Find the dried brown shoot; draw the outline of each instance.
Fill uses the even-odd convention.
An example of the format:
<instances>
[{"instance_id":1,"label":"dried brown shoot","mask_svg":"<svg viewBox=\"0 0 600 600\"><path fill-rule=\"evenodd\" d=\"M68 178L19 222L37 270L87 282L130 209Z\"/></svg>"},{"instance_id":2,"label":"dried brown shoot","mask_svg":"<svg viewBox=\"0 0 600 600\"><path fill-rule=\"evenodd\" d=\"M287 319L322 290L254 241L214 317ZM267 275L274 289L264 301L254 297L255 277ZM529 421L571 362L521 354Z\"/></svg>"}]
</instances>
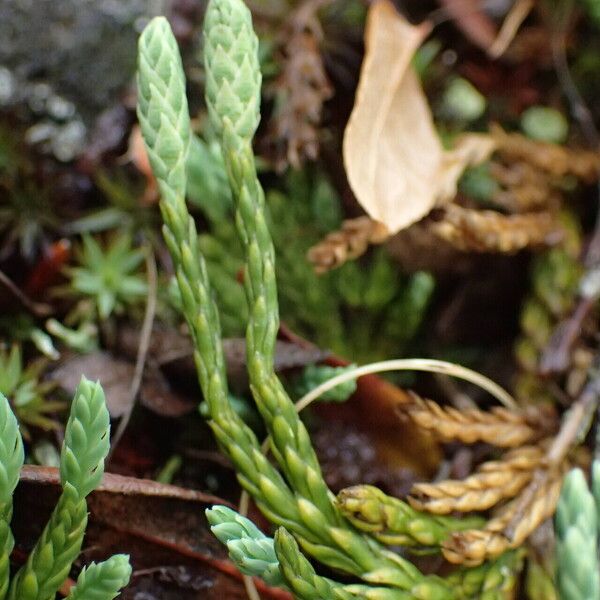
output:
<instances>
[{"instance_id":1,"label":"dried brown shoot","mask_svg":"<svg viewBox=\"0 0 600 600\"><path fill-rule=\"evenodd\" d=\"M463 207L456 204L451 204L443 209L442 220L432 223L432 230L441 238L463 251L472 252L491 252L514 253L526 248L553 244L560 241L562 234L560 226L554 215L547 211L508 215L489 210L476 210Z\"/></svg>"},{"instance_id":2,"label":"dried brown shoot","mask_svg":"<svg viewBox=\"0 0 600 600\"><path fill-rule=\"evenodd\" d=\"M512 213L526 213L531 211L550 208L554 210L561 206L561 196L556 190L547 174L525 162L503 162L500 155L490 163L490 174L501 187L501 190L494 194L493 200L494 204Z\"/></svg>"},{"instance_id":3,"label":"dried brown shoot","mask_svg":"<svg viewBox=\"0 0 600 600\"><path fill-rule=\"evenodd\" d=\"M554 513L560 493L562 478L566 468L555 468L549 471L544 471L543 483L537 486L535 493L528 502L526 511L520 511L520 498L517 498L507 505L501 515L489 521L483 529L453 533L442 545L442 553L449 562L471 566L479 565L486 560L495 558L507 550L516 548L522 545L530 534L545 520ZM518 515L514 528L510 526L515 519Z\"/></svg>"},{"instance_id":4,"label":"dried brown shoot","mask_svg":"<svg viewBox=\"0 0 600 600\"><path fill-rule=\"evenodd\" d=\"M522 161L550 176L561 177L572 175L587 183L591 183L597 180L600 174L600 154L592 151L572 149L554 144L535 141L517 133L507 133L499 125L491 125L490 132L503 159L512 162Z\"/></svg>"},{"instance_id":5,"label":"dried brown shoot","mask_svg":"<svg viewBox=\"0 0 600 600\"><path fill-rule=\"evenodd\" d=\"M271 120L267 140L267 144L274 157L276 169L281 172L289 166L300 169L306 159L314 160L318 157L319 147L319 128L321 121L323 105L332 95L333 91L325 70L319 46L323 36L316 12L332 0L309 0L300 4L299 8L291 14L282 30L280 60L282 67L279 77L267 91L275 97L275 112Z\"/></svg>"},{"instance_id":6,"label":"dried brown shoot","mask_svg":"<svg viewBox=\"0 0 600 600\"><path fill-rule=\"evenodd\" d=\"M434 401L423 399L413 394L413 403L407 406L400 407L402 412L406 411L411 420L418 426L427 430L440 440L445 441L457 440L469 444L477 442L484 442L505 448L513 448L532 441L540 436L540 432L531 425L524 414L501 407L494 407L487 412L476 408L461 410L448 406L442 407Z\"/></svg>"},{"instance_id":7,"label":"dried brown shoot","mask_svg":"<svg viewBox=\"0 0 600 600\"><path fill-rule=\"evenodd\" d=\"M308 250L308 260L313 263L316 273L323 273L343 265L346 261L355 259L364 254L370 244L380 244L389 239L390 233L384 225L365 216L344 221L340 230L330 233L320 242Z\"/></svg>"},{"instance_id":8,"label":"dried brown shoot","mask_svg":"<svg viewBox=\"0 0 600 600\"><path fill-rule=\"evenodd\" d=\"M540 524L554 513L559 496L563 477L570 467L570 460L566 457L578 441L589 429L591 418L598 405L600 394L600 377L591 377L586 386L564 419L560 431L551 441L547 440L532 450L527 448L528 457L522 456L530 468L528 485L518 490L519 495L503 508L500 514L488 522L483 529L453 533L442 546L442 552L449 562L473 566L495 557L507 550L521 546L527 538ZM435 500L433 506L443 505L444 485L452 491L450 485L461 482L443 482L434 486L425 487L424 493ZM414 507L434 511L429 508L429 500L416 504L409 498ZM511 456L518 460L518 454L522 449L510 451L504 458L504 462ZM479 472L490 467L494 463L486 463L479 468ZM419 486L414 486L413 491L419 492Z\"/></svg>"},{"instance_id":9,"label":"dried brown shoot","mask_svg":"<svg viewBox=\"0 0 600 600\"><path fill-rule=\"evenodd\" d=\"M408 500L414 508L437 514L447 514L454 511L467 512L487 509L497 504L500 500L513 497L521 491L532 479L534 470L540 465L544 457L544 450L539 446L525 446L506 453L500 460L483 463L474 474L463 480L448 480L433 484L421 483L414 485Z\"/></svg>"}]
</instances>

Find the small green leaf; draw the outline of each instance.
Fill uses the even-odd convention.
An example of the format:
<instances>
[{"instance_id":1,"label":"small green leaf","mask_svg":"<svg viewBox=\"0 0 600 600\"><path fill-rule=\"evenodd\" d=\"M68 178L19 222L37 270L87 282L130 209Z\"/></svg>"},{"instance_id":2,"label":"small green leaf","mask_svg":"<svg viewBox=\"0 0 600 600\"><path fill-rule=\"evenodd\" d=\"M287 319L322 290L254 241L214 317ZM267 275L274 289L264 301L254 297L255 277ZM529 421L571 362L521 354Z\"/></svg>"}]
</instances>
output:
<instances>
[{"instance_id":1,"label":"small green leaf","mask_svg":"<svg viewBox=\"0 0 600 600\"><path fill-rule=\"evenodd\" d=\"M527 109L521 116L521 126L525 134L529 137L536 140L560 144L565 142L568 135L569 126L567 121L561 113L553 108L541 106L534 106Z\"/></svg>"}]
</instances>

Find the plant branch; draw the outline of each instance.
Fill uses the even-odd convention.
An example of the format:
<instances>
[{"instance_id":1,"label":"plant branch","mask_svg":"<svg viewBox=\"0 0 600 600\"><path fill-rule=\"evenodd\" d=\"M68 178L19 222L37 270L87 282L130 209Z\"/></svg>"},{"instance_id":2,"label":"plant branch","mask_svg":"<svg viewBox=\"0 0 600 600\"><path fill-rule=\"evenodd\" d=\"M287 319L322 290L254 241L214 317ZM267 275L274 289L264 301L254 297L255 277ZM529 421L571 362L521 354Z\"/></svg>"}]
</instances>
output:
<instances>
[{"instance_id":1,"label":"plant branch","mask_svg":"<svg viewBox=\"0 0 600 600\"><path fill-rule=\"evenodd\" d=\"M43 317L50 315L53 311L51 306L47 304L35 302L20 290L17 286L4 272L0 270L0 283L4 285L22 304L36 316Z\"/></svg>"},{"instance_id":2,"label":"plant branch","mask_svg":"<svg viewBox=\"0 0 600 600\"><path fill-rule=\"evenodd\" d=\"M111 458L129 423L139 389L142 381L146 359L148 352L156 311L158 278L156 262L153 251L147 242L145 245L145 253L148 288L148 293L145 312L140 337L134 372L129 391L129 400L127 409L125 413L122 417L113 439L111 450L108 456L108 461Z\"/></svg>"},{"instance_id":3,"label":"plant branch","mask_svg":"<svg viewBox=\"0 0 600 600\"><path fill-rule=\"evenodd\" d=\"M536 470L531 481L519 498L518 505L511 520L504 530L504 534L510 539L540 488L545 485L553 472L560 467L574 443L583 436L589 427L594 413L598 405L600 397L600 373L594 373L591 377L578 399L566 415L560 430L549 449L542 467Z\"/></svg>"}]
</instances>

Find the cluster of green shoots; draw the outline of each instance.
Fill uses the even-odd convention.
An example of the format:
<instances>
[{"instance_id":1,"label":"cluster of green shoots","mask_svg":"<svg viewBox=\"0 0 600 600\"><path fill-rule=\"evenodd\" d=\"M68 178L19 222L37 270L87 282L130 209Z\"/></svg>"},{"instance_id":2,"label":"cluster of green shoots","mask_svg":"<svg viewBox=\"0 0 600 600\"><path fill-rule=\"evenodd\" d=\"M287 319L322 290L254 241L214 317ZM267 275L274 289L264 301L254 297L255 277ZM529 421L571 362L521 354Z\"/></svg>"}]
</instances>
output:
<instances>
[{"instance_id":1,"label":"cluster of green shoots","mask_svg":"<svg viewBox=\"0 0 600 600\"><path fill-rule=\"evenodd\" d=\"M583 472L579 469L574 469L565 477L555 517L556 547L556 575L558 591L561 600L600 600L600 562L598 554L598 544L600 529L600 461L595 460L592 469L592 490L588 488Z\"/></svg>"},{"instance_id":2,"label":"cluster of green shoots","mask_svg":"<svg viewBox=\"0 0 600 600\"><path fill-rule=\"evenodd\" d=\"M68 576L72 566L81 549L88 518L86 498L102 479L105 459L109 448L109 417L101 387L83 378L75 393L62 447L60 469L62 493L48 522L24 565L10 579L10 557L14 544L10 523L13 511L13 496L24 459L24 448L17 420L5 396L0 393L0 600L53 600ZM112 600L129 581L131 570L128 556L116 555L103 562L91 564L80 572L76 585L69 592L66 600Z\"/></svg>"},{"instance_id":3,"label":"cluster of green shoots","mask_svg":"<svg viewBox=\"0 0 600 600\"><path fill-rule=\"evenodd\" d=\"M23 359L21 345L14 343L10 349L0 347L0 394L10 399L21 427L22 434L29 440L29 426L37 427L47 430L54 429L57 423L49 416L64 407L64 403L60 401L50 401L46 397L53 387L53 383L41 381L41 374L46 364L43 359L35 361L25 368L23 364Z\"/></svg>"},{"instance_id":4,"label":"cluster of green shoots","mask_svg":"<svg viewBox=\"0 0 600 600\"><path fill-rule=\"evenodd\" d=\"M67 269L66 273L70 279L70 289L73 294L91 300L101 322L115 312L121 312L125 306L144 298L148 290L143 277L138 272L140 264L144 262L143 250L132 248L132 239L127 233L112 237L104 249L96 239L87 234L82 237L82 244L74 250L78 266Z\"/></svg>"},{"instance_id":5,"label":"cluster of green shoots","mask_svg":"<svg viewBox=\"0 0 600 600\"><path fill-rule=\"evenodd\" d=\"M245 518L218 506L207 514L217 536L228 546L231 557L244 573L263 578L269 584L289 589L296 598L310 600L324 598L371 598L377 600L444 600L473 598L501 600L512 587L519 554L513 552L475 568L457 570L446 578L421 573L414 564L350 520L326 484L307 431L293 403L273 370L274 347L279 324L274 250L264 211L265 197L256 172L252 141L260 119L261 75L257 56L258 42L252 26L250 13L242 0L210 0L204 23L205 91L211 125L217 133L235 207L235 222L245 255L243 280L248 309L248 324L246 333L247 361L252 394L269 435L269 447L278 466L265 455L255 434L232 408L226 379L219 318L195 224L186 207L187 164L191 132L181 57L167 21L163 17L151 21L140 38L138 68L138 116L148 155L161 195L160 207L164 223L163 233L174 263L183 311L194 343L196 364L210 425L222 449L235 466L239 481L266 517L278 528L273 539L263 535ZM418 550L439 551L439 542L461 523L453 519L444 520L421 513L400 500L386 499L395 517L393 537ZM318 575L308 557L351 579L356 583L346 583Z\"/></svg>"}]
</instances>

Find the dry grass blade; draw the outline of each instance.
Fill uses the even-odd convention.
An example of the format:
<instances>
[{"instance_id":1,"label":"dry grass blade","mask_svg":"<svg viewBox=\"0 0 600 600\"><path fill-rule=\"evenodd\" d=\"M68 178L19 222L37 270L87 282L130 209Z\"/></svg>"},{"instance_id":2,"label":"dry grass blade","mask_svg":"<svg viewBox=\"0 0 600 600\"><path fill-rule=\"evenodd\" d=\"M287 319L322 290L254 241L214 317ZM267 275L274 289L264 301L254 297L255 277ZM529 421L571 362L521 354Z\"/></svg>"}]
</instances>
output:
<instances>
[{"instance_id":1,"label":"dry grass blade","mask_svg":"<svg viewBox=\"0 0 600 600\"><path fill-rule=\"evenodd\" d=\"M493 58L499 58L507 49L515 37L521 25L534 7L534 0L517 0L514 4L503 23L500 31L494 42L488 50L488 54Z\"/></svg>"},{"instance_id":2,"label":"dry grass blade","mask_svg":"<svg viewBox=\"0 0 600 600\"><path fill-rule=\"evenodd\" d=\"M413 395L413 404L400 407L402 413L406 412L411 420L419 427L427 430L441 441L450 441L455 440L469 444L477 442L486 442L502 448L513 448L530 442L540 435L528 422L524 414L501 407L494 407L487 411L476 409L459 410L449 406L441 406L435 402Z\"/></svg>"},{"instance_id":3,"label":"dry grass blade","mask_svg":"<svg viewBox=\"0 0 600 600\"><path fill-rule=\"evenodd\" d=\"M497 32L494 22L488 14L483 10L482 3L478 0L437 0L454 23L470 41L482 49L487 50L494 42L497 36Z\"/></svg>"},{"instance_id":4,"label":"dry grass blade","mask_svg":"<svg viewBox=\"0 0 600 600\"><path fill-rule=\"evenodd\" d=\"M551 176L560 177L567 175L572 175L588 183L598 180L600 173L600 154L592 151L570 149L564 146L532 140L518 133L508 133L496 124L490 127L490 133L495 141L497 150L504 160L512 162L523 161L544 172Z\"/></svg>"},{"instance_id":5,"label":"dry grass blade","mask_svg":"<svg viewBox=\"0 0 600 600\"><path fill-rule=\"evenodd\" d=\"M526 446L507 452L501 460L484 463L478 468L476 473L463 480L448 480L433 484L427 483L414 484L407 501L415 508L436 514L448 514L454 511L467 512L489 509L503 499L514 497L531 481L534 471L540 464L544 457L544 451L538 446Z\"/></svg>"},{"instance_id":6,"label":"dry grass blade","mask_svg":"<svg viewBox=\"0 0 600 600\"><path fill-rule=\"evenodd\" d=\"M453 203L444 208L442 220L434 223L431 228L439 237L450 243L460 250L470 252L491 252L514 253L528 247L537 247L558 242L562 235L560 226L553 214L547 211L512 215L505 215L495 211L468 209Z\"/></svg>"},{"instance_id":7,"label":"dry grass blade","mask_svg":"<svg viewBox=\"0 0 600 600\"><path fill-rule=\"evenodd\" d=\"M340 230L330 233L320 242L308 250L308 259L314 266L316 273L324 273L340 266L349 260L353 260L365 253L370 244L380 244L389 239L390 233L384 225L365 216L344 221Z\"/></svg>"},{"instance_id":8,"label":"dry grass blade","mask_svg":"<svg viewBox=\"0 0 600 600\"><path fill-rule=\"evenodd\" d=\"M551 471L543 471L543 482L539 485L527 504L526 510L522 510L519 497L512 501L505 509L500 516L489 521L484 529L478 530L471 530L453 533L442 545L442 553L449 562L471 566L478 565L489 559L495 558L507 550L516 548L522 545L530 534L545 520L554 513L560 493L565 468L560 469L556 468ZM518 516L514 529L511 525L517 515Z\"/></svg>"}]
</instances>

